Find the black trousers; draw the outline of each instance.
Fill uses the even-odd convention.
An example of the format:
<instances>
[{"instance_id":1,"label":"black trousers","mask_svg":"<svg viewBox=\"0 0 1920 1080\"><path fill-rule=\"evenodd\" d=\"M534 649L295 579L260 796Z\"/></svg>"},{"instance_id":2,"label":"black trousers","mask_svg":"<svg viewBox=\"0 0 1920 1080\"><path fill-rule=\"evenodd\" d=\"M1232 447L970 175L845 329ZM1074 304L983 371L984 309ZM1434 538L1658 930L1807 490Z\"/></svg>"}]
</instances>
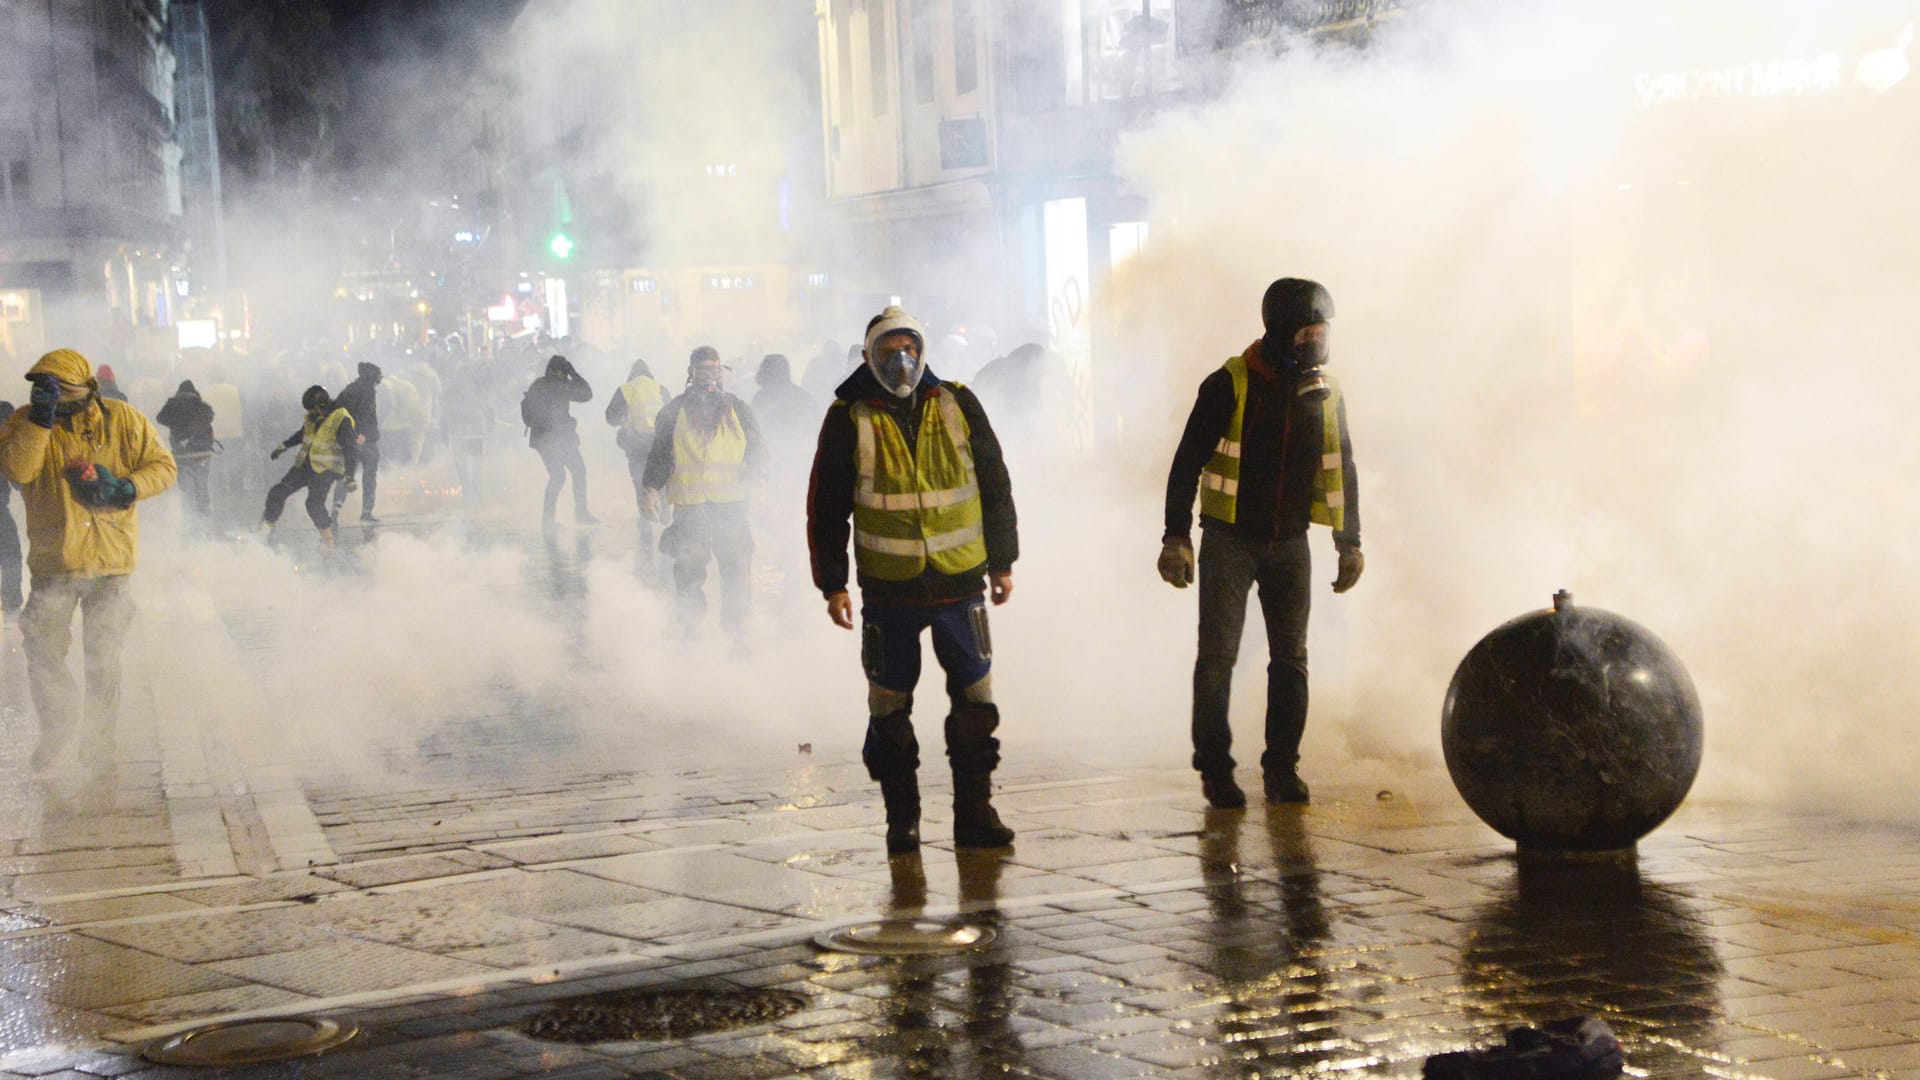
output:
<instances>
[{"instance_id":1,"label":"black trousers","mask_svg":"<svg viewBox=\"0 0 1920 1080\"><path fill-rule=\"evenodd\" d=\"M548 482L544 493L543 520L550 521L554 518L559 495L570 473L572 478L576 521L587 516L586 470L577 434L568 431L562 436L551 436L534 444L548 473Z\"/></svg>"},{"instance_id":2,"label":"black trousers","mask_svg":"<svg viewBox=\"0 0 1920 1080\"><path fill-rule=\"evenodd\" d=\"M1265 544L1246 541L1221 528L1205 532L1199 554L1199 645L1193 680L1192 740L1194 745L1193 766L1203 774L1230 772L1236 764L1230 753L1232 738L1228 715L1232 675L1245 627L1248 592L1256 585L1268 641L1265 747L1261 762L1267 774L1285 774L1295 769L1308 708L1307 630L1311 596L1311 557L1306 535Z\"/></svg>"},{"instance_id":3,"label":"black trousers","mask_svg":"<svg viewBox=\"0 0 1920 1080\"><path fill-rule=\"evenodd\" d=\"M379 443L377 438L367 441L358 448L358 465L360 477L361 505L361 515L365 517L373 514L377 492L377 482L380 459ZM334 489L332 500L335 515L344 504L347 496L344 484Z\"/></svg>"},{"instance_id":4,"label":"black trousers","mask_svg":"<svg viewBox=\"0 0 1920 1080\"><path fill-rule=\"evenodd\" d=\"M176 455L178 470L178 486L185 499L189 513L203 523L211 516L211 500L210 477L213 456L208 452L184 452Z\"/></svg>"},{"instance_id":5,"label":"black trousers","mask_svg":"<svg viewBox=\"0 0 1920 1080\"><path fill-rule=\"evenodd\" d=\"M745 501L674 506L672 524L662 533L661 550L675 561L673 572L681 625L689 634L697 627L707 609L704 589L709 561L717 563L720 580L722 625L737 635L744 632L750 609L750 565L754 545Z\"/></svg>"},{"instance_id":6,"label":"black trousers","mask_svg":"<svg viewBox=\"0 0 1920 1080\"><path fill-rule=\"evenodd\" d=\"M277 522L289 497L303 489L307 492L305 502L307 513L317 529L332 528L333 521L328 506L328 494L337 476L331 472L316 472L304 463L295 466L268 491L262 520L270 524Z\"/></svg>"}]
</instances>

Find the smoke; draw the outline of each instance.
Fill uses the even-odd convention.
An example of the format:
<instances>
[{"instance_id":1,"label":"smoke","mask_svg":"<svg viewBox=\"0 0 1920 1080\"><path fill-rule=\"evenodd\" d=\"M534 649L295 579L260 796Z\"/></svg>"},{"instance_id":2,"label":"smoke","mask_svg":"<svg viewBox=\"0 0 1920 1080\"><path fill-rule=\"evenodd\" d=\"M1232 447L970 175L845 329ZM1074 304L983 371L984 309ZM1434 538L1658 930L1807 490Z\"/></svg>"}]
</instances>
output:
<instances>
[{"instance_id":1,"label":"smoke","mask_svg":"<svg viewBox=\"0 0 1920 1080\"><path fill-rule=\"evenodd\" d=\"M1093 759L1185 765L1195 600L1154 575L1166 467L1200 379L1257 336L1260 293L1283 274L1325 281L1340 305L1332 343L1359 460L1368 573L1354 592L1333 596L1331 545L1314 533L1313 706L1302 767L1313 781L1439 769L1438 710L1453 667L1480 635L1564 589L1652 628L1688 663L1708 712L1701 794L1905 817L1920 807L1899 778L1920 762L1895 736L1920 700L1902 669L1920 605L1920 557L1893 540L1920 527L1920 510L1899 479L1920 468L1920 440L1903 421L1920 385L1899 313L1916 275L1905 188L1920 151L1907 116L1916 87L1891 80L1904 17L1889 3L1701 3L1685 8L1431 4L1380 26L1365 49L1310 45L1223 62L1210 99L1164 107L1120 142L1120 178L1149 207L1150 241L1102 285L1104 333L1089 379L1034 403L986 399L1009 454L1023 525L1014 601L992 612L1008 769L1064 747ZM148 572L200 565L144 586L168 603L202 595L227 614L271 724L249 737L282 741L310 777L417 770L438 727L493 716L540 726L581 762L645 764L666 739L755 750L799 740L850 758L866 704L855 636L830 627L801 565L802 525L785 493L758 517L753 653L743 656L714 628L680 641L667 588L640 573L626 468L598 414L628 365L625 354L575 357L597 394L577 407L600 528L527 547L541 475L510 414L494 429L492 497L476 525L371 539L351 573L317 574L297 505L280 525L283 548L177 553L156 523ZM537 3L514 27L502 98L565 101L552 150L576 213L648 263L822 260L837 241L708 170L726 164L765 177L820 139L810 18L797 35L748 33L752 4ZM850 255L944 328L993 304L978 272L1001 260L931 224L907 246L937 260L855 247ZM666 330L631 327L617 339L675 389L690 344L813 357L804 333L857 342L865 317L766 336L714 307ZM1243 762L1257 757L1266 657L1256 614L1242 650L1234 713ZM445 458L384 473L388 501L453 483ZM930 654L918 712L932 762L941 704ZM218 668L183 658L180 677L218 682ZM307 287L255 265L259 289ZM1780 62L1780 93L1744 67ZM1093 453L1073 448L1090 402ZM1823 76L1826 52L1841 54L1839 86ZM1029 336L1002 325L1001 350Z\"/></svg>"},{"instance_id":2,"label":"smoke","mask_svg":"<svg viewBox=\"0 0 1920 1080\"><path fill-rule=\"evenodd\" d=\"M1908 18L1895 5L1697 4L1685 8L1432 4L1381 30L1366 51L1300 48L1276 62L1242 65L1218 101L1165 115L1121 145L1121 173L1154 205L1152 246L1115 282L1133 371L1144 372L1143 438L1168 449L1199 377L1258 333L1258 299L1267 281L1289 273L1326 281L1339 303L1333 350L1354 430L1370 569L1355 593L1315 598L1316 704L1307 753L1336 737L1358 759L1435 760L1438 707L1454 663L1481 634L1567 586L1580 601L1625 613L1660 634L1688 664L1706 705L1708 731L1701 794L1776 798L1796 806L1906 816L1920 808L1903 779L1916 757L1895 738L1920 696L1898 673L1915 634L1920 565L1898 538L1920 526L1920 507L1902 492L1920 446L1901 414L1920 388L1899 300L1914 282L1907 178L1913 174L1912 87L1868 87ZM1682 99L1645 107L1647 92L1679 85Z\"/></svg>"}]
</instances>

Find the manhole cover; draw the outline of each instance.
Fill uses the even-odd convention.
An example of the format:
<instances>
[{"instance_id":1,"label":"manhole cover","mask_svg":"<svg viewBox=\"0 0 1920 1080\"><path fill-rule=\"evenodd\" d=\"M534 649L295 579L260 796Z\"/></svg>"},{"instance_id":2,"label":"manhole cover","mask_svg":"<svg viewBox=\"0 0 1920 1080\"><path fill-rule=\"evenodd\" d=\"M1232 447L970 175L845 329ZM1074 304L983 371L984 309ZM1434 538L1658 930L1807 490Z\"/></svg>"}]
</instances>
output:
<instances>
[{"instance_id":1,"label":"manhole cover","mask_svg":"<svg viewBox=\"0 0 1920 1080\"><path fill-rule=\"evenodd\" d=\"M857 924L822 933L814 939L820 947L835 951L882 955L917 955L964 951L991 943L998 934L992 928L925 920L896 919Z\"/></svg>"},{"instance_id":2,"label":"manhole cover","mask_svg":"<svg viewBox=\"0 0 1920 1080\"><path fill-rule=\"evenodd\" d=\"M221 1067L274 1061L316 1055L339 1046L354 1037L359 1029L330 1019L308 1018L280 1018L248 1020L212 1025L170 1037L147 1047L140 1055L147 1060L166 1065L209 1067Z\"/></svg>"},{"instance_id":3,"label":"manhole cover","mask_svg":"<svg viewBox=\"0 0 1920 1080\"><path fill-rule=\"evenodd\" d=\"M683 989L679 990L628 990L567 1000L523 1022L518 1030L529 1037L549 1041L581 1044L628 1040L668 1040L770 1023L802 1010L808 1001L804 995L786 990Z\"/></svg>"}]
</instances>

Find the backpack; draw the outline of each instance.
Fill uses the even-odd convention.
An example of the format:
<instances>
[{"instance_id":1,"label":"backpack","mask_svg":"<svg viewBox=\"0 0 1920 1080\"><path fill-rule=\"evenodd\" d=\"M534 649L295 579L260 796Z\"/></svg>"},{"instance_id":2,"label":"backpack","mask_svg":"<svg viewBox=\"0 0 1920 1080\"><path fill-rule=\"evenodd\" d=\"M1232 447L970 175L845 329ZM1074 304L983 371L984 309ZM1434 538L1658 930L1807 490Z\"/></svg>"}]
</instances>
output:
<instances>
[{"instance_id":1,"label":"backpack","mask_svg":"<svg viewBox=\"0 0 1920 1080\"><path fill-rule=\"evenodd\" d=\"M536 433L544 429L545 423L532 386L523 395L520 405L520 417L523 423L530 433Z\"/></svg>"}]
</instances>

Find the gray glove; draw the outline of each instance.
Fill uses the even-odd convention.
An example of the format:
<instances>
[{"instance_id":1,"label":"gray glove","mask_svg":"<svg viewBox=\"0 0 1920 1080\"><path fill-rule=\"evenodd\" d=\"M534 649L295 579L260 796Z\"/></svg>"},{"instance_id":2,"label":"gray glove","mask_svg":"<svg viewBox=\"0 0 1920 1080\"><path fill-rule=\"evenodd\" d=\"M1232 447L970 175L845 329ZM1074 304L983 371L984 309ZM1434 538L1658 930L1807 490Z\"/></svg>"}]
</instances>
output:
<instances>
[{"instance_id":1,"label":"gray glove","mask_svg":"<svg viewBox=\"0 0 1920 1080\"><path fill-rule=\"evenodd\" d=\"M1335 593L1343 593L1351 589L1359 580L1364 569L1364 559L1361 552L1357 547L1338 551L1338 567L1337 576L1332 588Z\"/></svg>"},{"instance_id":2,"label":"gray glove","mask_svg":"<svg viewBox=\"0 0 1920 1080\"><path fill-rule=\"evenodd\" d=\"M1195 559L1191 542L1184 538L1171 538L1164 541L1157 565L1159 573L1163 580L1177 588L1185 588L1195 581Z\"/></svg>"}]
</instances>

